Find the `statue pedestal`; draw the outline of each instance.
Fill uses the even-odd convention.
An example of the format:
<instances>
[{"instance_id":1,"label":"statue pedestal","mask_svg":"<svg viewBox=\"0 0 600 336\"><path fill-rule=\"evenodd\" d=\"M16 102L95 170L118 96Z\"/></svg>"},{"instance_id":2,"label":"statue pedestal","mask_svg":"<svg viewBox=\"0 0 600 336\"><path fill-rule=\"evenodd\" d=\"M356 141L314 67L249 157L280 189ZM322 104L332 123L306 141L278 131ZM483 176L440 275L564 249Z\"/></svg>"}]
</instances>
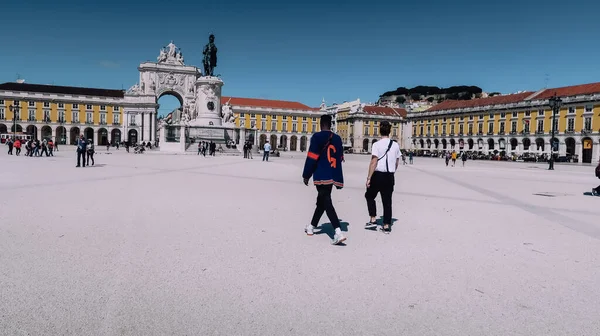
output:
<instances>
[{"instance_id":1,"label":"statue pedestal","mask_svg":"<svg viewBox=\"0 0 600 336\"><path fill-rule=\"evenodd\" d=\"M220 78L212 76L202 76L197 79L195 84L196 90L196 95L195 118L189 122L189 126L212 126L219 127L222 125L221 110L221 89L224 83Z\"/></svg>"}]
</instances>

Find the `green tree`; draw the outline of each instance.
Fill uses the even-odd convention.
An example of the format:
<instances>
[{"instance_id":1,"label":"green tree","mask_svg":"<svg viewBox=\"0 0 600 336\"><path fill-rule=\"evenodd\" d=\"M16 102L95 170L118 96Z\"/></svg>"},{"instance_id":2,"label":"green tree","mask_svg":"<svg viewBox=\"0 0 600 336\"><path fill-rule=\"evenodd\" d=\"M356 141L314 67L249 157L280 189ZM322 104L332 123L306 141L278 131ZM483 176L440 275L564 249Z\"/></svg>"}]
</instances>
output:
<instances>
[{"instance_id":1,"label":"green tree","mask_svg":"<svg viewBox=\"0 0 600 336\"><path fill-rule=\"evenodd\" d=\"M421 100L421 94L417 93L412 93L410 96L410 97L413 101L417 101Z\"/></svg>"},{"instance_id":2,"label":"green tree","mask_svg":"<svg viewBox=\"0 0 600 336\"><path fill-rule=\"evenodd\" d=\"M400 104L404 104L406 102L406 98L403 96L397 96L395 100L396 102L396 103Z\"/></svg>"}]
</instances>

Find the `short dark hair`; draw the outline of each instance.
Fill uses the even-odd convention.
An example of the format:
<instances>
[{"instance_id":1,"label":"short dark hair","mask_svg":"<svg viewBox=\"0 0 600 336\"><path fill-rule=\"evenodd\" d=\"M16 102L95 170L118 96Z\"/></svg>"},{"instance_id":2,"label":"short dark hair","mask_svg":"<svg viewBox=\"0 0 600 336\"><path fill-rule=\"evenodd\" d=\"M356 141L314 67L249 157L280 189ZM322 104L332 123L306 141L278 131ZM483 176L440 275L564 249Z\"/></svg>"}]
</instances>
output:
<instances>
[{"instance_id":1,"label":"short dark hair","mask_svg":"<svg viewBox=\"0 0 600 336\"><path fill-rule=\"evenodd\" d=\"M391 131L391 125L388 121L384 121L380 123L380 134L383 136L389 136Z\"/></svg>"},{"instance_id":2,"label":"short dark hair","mask_svg":"<svg viewBox=\"0 0 600 336\"><path fill-rule=\"evenodd\" d=\"M332 119L331 115L322 115L320 118L320 124L321 128L325 128L330 129L332 124Z\"/></svg>"}]
</instances>

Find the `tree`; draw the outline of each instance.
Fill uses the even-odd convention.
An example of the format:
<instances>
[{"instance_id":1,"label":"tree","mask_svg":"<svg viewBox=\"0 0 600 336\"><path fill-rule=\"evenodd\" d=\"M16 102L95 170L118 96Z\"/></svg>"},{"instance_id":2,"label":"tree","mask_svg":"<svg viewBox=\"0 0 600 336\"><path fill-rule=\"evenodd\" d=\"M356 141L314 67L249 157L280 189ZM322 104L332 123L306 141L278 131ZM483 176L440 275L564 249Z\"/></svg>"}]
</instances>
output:
<instances>
[{"instance_id":1,"label":"tree","mask_svg":"<svg viewBox=\"0 0 600 336\"><path fill-rule=\"evenodd\" d=\"M400 104L404 104L406 102L406 98L403 96L397 96L395 100L396 102L396 103Z\"/></svg>"},{"instance_id":2,"label":"tree","mask_svg":"<svg viewBox=\"0 0 600 336\"><path fill-rule=\"evenodd\" d=\"M427 98L427 101L431 103L436 99L432 96L431 96Z\"/></svg>"},{"instance_id":3,"label":"tree","mask_svg":"<svg viewBox=\"0 0 600 336\"><path fill-rule=\"evenodd\" d=\"M410 96L410 97L413 101L417 101L421 100L421 94L419 93L412 93Z\"/></svg>"}]
</instances>

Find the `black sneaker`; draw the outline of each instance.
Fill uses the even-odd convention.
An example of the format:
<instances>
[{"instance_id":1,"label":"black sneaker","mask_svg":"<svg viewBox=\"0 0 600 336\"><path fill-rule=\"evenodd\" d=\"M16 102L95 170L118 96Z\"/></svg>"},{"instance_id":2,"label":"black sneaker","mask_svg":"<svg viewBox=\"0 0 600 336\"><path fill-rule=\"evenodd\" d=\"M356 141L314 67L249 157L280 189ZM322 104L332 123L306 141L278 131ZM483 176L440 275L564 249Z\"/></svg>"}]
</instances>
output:
<instances>
[{"instance_id":1,"label":"black sneaker","mask_svg":"<svg viewBox=\"0 0 600 336\"><path fill-rule=\"evenodd\" d=\"M365 229L373 229L377 227L377 223L376 221L374 222L367 222L365 225Z\"/></svg>"},{"instance_id":2,"label":"black sneaker","mask_svg":"<svg viewBox=\"0 0 600 336\"><path fill-rule=\"evenodd\" d=\"M597 188L592 188L592 195L594 196L598 196L599 194L596 189Z\"/></svg>"}]
</instances>

